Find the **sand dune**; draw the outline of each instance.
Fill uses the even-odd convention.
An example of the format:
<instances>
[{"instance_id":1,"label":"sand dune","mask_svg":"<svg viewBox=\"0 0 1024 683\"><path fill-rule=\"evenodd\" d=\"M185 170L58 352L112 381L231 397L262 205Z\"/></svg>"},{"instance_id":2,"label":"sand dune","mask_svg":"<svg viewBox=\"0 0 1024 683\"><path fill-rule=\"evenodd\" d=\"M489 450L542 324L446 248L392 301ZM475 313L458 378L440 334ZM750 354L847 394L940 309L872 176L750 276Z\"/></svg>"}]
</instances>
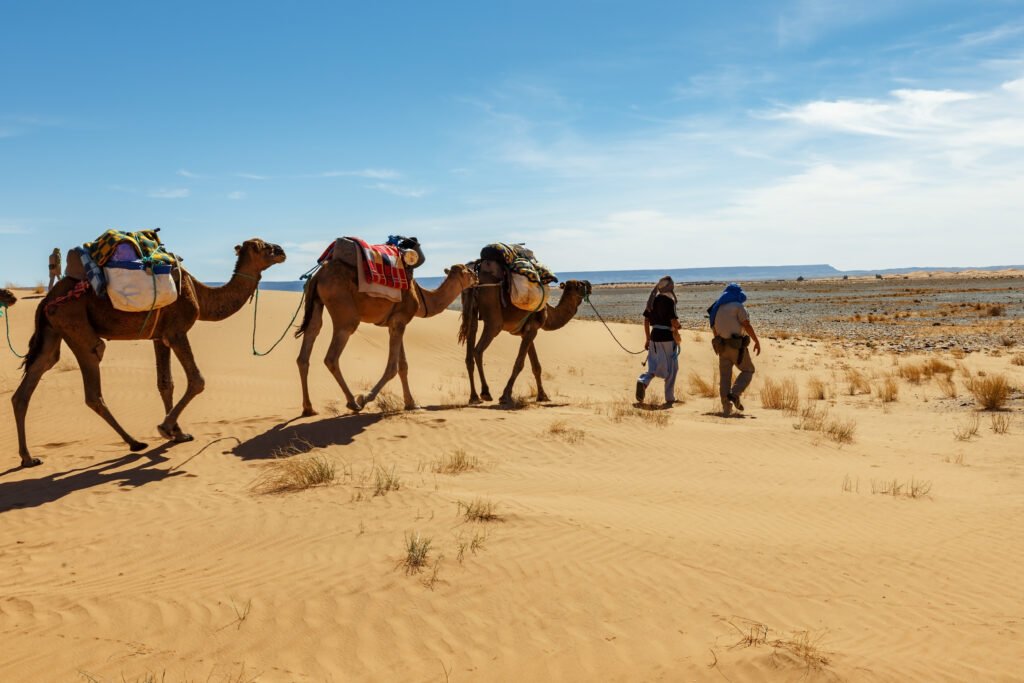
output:
<instances>
[{"instance_id":1,"label":"sand dune","mask_svg":"<svg viewBox=\"0 0 1024 683\"><path fill-rule=\"evenodd\" d=\"M691 369L710 380L713 364L707 334L685 333L679 390L688 400L670 411L632 410L628 401L640 362L619 350L599 323L579 321L538 339L551 404L514 411L465 406L468 390L455 312L412 322L406 337L413 393L424 409L410 414L346 413L333 380L318 362L309 373L316 417L299 419L300 395L292 338L265 359L249 352L249 308L222 324L198 323L191 338L208 385L181 420L197 441L169 447L155 433L161 414L150 343L112 342L104 363L104 396L123 426L153 449L133 455L84 404L78 371L68 349L34 397L28 425L31 446L44 465L20 471L9 400L21 373L9 353L0 362L0 393L5 413L0 470L0 681L22 681L221 680L298 681L684 680L1021 681L1024 629L1020 568L1024 560L1024 423L1020 393L1009 402L1010 433L997 435L983 412L977 435L961 442L953 436L976 412L963 373L1005 374L1016 387L1024 386L1024 367L1010 364L1011 353L951 359L958 398L946 398L935 380L898 381L898 401L847 392L846 367L860 368L874 383L915 358L878 355L800 339L766 342L744 420L716 417L717 401L686 392ZM805 405L812 376L826 383L830 417L855 423L854 443L838 444L819 431L794 429L800 416L762 408L756 394L766 378L795 380ZM277 457L324 458L335 466L336 482L294 493L261 496L250 489ZM351 385L369 386L383 368L386 332L364 325L346 348L341 364ZM270 344L292 313L298 294L267 292L261 298L260 345ZM503 386L518 341L503 334L486 355L492 388ZM409 575L400 567L407 533L432 543L426 571ZM35 300L25 298L12 311L14 346L26 348ZM461 449L481 467L456 475L432 472L433 461ZM466 522L457 505L479 498L496 504L500 521ZM871 493L892 480L931 488L918 498ZM375 466L399 476L400 488L374 496ZM614 324L616 334L638 346L639 327ZM531 384L528 369L517 386L524 395ZM314 358L321 358L329 340L322 334Z\"/></svg>"}]
</instances>

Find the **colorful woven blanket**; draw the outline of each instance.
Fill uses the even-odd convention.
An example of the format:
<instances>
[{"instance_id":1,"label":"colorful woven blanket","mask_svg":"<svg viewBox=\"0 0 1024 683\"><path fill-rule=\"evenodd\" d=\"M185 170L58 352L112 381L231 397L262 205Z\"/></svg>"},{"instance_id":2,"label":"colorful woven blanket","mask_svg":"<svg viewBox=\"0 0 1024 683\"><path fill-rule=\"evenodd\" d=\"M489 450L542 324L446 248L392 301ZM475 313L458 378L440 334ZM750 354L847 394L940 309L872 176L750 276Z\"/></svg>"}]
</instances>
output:
<instances>
[{"instance_id":1,"label":"colorful woven blanket","mask_svg":"<svg viewBox=\"0 0 1024 683\"><path fill-rule=\"evenodd\" d=\"M102 267L110 260L119 244L126 243L133 246L139 258L163 264L176 265L176 258L165 250L155 230L146 230L131 232L126 232L114 229L109 229L93 242L88 242L83 245L89 252L91 257L95 263Z\"/></svg>"},{"instance_id":2,"label":"colorful woven blanket","mask_svg":"<svg viewBox=\"0 0 1024 683\"><path fill-rule=\"evenodd\" d=\"M501 262L512 272L525 276L529 281L540 284L548 284L559 280L544 264L537 261L532 251L519 244L491 243L481 250L481 258Z\"/></svg>"},{"instance_id":3,"label":"colorful woven blanket","mask_svg":"<svg viewBox=\"0 0 1024 683\"><path fill-rule=\"evenodd\" d=\"M367 282L401 290L407 290L410 286L409 279L401 257L401 251L394 245L370 245L360 239L353 237L347 238L356 242L362 250L364 272Z\"/></svg>"}]
</instances>

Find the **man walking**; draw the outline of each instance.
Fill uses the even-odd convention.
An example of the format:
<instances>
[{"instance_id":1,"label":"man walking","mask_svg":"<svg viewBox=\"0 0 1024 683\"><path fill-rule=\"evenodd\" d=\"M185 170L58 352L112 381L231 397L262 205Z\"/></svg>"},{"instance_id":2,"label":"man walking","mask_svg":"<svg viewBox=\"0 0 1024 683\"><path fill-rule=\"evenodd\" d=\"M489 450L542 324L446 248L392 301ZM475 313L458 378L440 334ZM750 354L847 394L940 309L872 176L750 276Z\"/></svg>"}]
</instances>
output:
<instances>
[{"instance_id":1,"label":"man walking","mask_svg":"<svg viewBox=\"0 0 1024 683\"><path fill-rule=\"evenodd\" d=\"M720 381L720 395L723 415L727 416L731 414L733 407L740 411L745 410L741 401L741 395L751 382L755 368L748 348L752 339L754 353L759 356L761 349L760 342L743 305L747 297L738 284L733 283L727 286L720 297L708 310L711 326L714 332L712 343L714 351L719 357ZM739 372L734 384L732 380L733 367L739 368Z\"/></svg>"},{"instance_id":2,"label":"man walking","mask_svg":"<svg viewBox=\"0 0 1024 683\"><path fill-rule=\"evenodd\" d=\"M674 293L674 282L670 276L662 277L651 292L644 311L645 344L644 348L648 351L648 370L639 376L636 385L636 401L643 402L648 384L656 377L664 379L665 385L664 393L666 407L671 407L675 402L674 390L678 371L678 361L680 338L679 332L680 326L676 310L677 299Z\"/></svg>"}]
</instances>

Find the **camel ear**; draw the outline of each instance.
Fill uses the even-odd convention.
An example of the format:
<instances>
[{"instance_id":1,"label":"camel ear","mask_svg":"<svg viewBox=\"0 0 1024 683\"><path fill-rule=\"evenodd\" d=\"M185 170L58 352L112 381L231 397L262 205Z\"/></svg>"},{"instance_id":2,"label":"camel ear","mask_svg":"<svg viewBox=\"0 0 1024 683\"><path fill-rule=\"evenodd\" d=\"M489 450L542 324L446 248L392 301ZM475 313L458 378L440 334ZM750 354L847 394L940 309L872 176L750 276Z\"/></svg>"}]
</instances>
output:
<instances>
[{"instance_id":1,"label":"camel ear","mask_svg":"<svg viewBox=\"0 0 1024 683\"><path fill-rule=\"evenodd\" d=\"M562 282L558 284L560 289L564 289L565 288L565 284L566 283Z\"/></svg>"},{"instance_id":2,"label":"camel ear","mask_svg":"<svg viewBox=\"0 0 1024 683\"><path fill-rule=\"evenodd\" d=\"M449 268L445 268L444 270L444 274L447 275L450 273L450 269Z\"/></svg>"},{"instance_id":3,"label":"camel ear","mask_svg":"<svg viewBox=\"0 0 1024 683\"><path fill-rule=\"evenodd\" d=\"M240 255L241 250L241 246L240 245L236 245L235 248L236 255Z\"/></svg>"}]
</instances>

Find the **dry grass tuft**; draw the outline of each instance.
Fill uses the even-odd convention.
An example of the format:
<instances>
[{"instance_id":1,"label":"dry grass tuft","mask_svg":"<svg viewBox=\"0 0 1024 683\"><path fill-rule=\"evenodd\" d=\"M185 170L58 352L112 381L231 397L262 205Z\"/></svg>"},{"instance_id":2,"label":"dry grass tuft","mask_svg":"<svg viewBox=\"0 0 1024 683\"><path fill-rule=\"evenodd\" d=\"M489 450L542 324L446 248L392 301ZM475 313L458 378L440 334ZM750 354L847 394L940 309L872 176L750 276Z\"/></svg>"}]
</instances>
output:
<instances>
[{"instance_id":1,"label":"dry grass tuft","mask_svg":"<svg viewBox=\"0 0 1024 683\"><path fill-rule=\"evenodd\" d=\"M696 395L707 398L713 398L718 396L719 373L717 368L714 369L711 381L707 381L696 372L691 370L688 377L688 384L690 393Z\"/></svg>"},{"instance_id":2,"label":"dry grass tuft","mask_svg":"<svg viewBox=\"0 0 1024 683\"><path fill-rule=\"evenodd\" d=\"M844 492L853 493L859 493L859 479L853 480L847 473L844 477L841 490Z\"/></svg>"},{"instance_id":3,"label":"dry grass tuft","mask_svg":"<svg viewBox=\"0 0 1024 683\"><path fill-rule=\"evenodd\" d=\"M558 420L548 427L547 433L568 443L573 444L581 442L585 439L585 432L581 429L570 427L567 421L563 420Z\"/></svg>"},{"instance_id":4,"label":"dry grass tuft","mask_svg":"<svg viewBox=\"0 0 1024 683\"><path fill-rule=\"evenodd\" d=\"M1000 317L1005 315L1006 310L1006 306L1002 304L993 304L988 306L985 310L985 315L989 317Z\"/></svg>"},{"instance_id":5,"label":"dry grass tuft","mask_svg":"<svg viewBox=\"0 0 1024 683\"><path fill-rule=\"evenodd\" d=\"M849 368L846 372L846 376L848 384L848 393L852 396L860 394L871 394L871 385L867 376L861 371L855 368Z\"/></svg>"},{"instance_id":6,"label":"dry grass tuft","mask_svg":"<svg viewBox=\"0 0 1024 683\"><path fill-rule=\"evenodd\" d=\"M920 382L924 374L922 365L916 364L904 364L899 366L899 375L901 377L909 382L916 384Z\"/></svg>"},{"instance_id":7,"label":"dry grass tuft","mask_svg":"<svg viewBox=\"0 0 1024 683\"><path fill-rule=\"evenodd\" d=\"M389 471L382 466L379 465L374 468L374 497L380 496L384 496L390 491L398 491L401 485L401 479L396 475L394 464Z\"/></svg>"},{"instance_id":8,"label":"dry grass tuft","mask_svg":"<svg viewBox=\"0 0 1024 683\"><path fill-rule=\"evenodd\" d=\"M738 625L733 621L728 622L742 637L729 649L765 646L773 648L772 657L776 667L790 665L802 668L805 676L814 671L822 671L830 665L831 661L826 651L820 647L825 633L815 635L808 631L799 631L792 633L789 637L769 639L770 630L766 624L758 622L742 619L742 625Z\"/></svg>"},{"instance_id":9,"label":"dry grass tuft","mask_svg":"<svg viewBox=\"0 0 1024 683\"><path fill-rule=\"evenodd\" d=\"M800 421L794 425L795 429L809 431L815 431L819 432L823 430L828 416L828 407L819 407L813 404L807 404L800 412Z\"/></svg>"},{"instance_id":10,"label":"dry grass tuft","mask_svg":"<svg viewBox=\"0 0 1024 683\"><path fill-rule=\"evenodd\" d=\"M954 437L959 441L969 441L973 436L978 436L980 424L980 419L977 413L972 413L964 425L959 425L954 428Z\"/></svg>"},{"instance_id":11,"label":"dry grass tuft","mask_svg":"<svg viewBox=\"0 0 1024 683\"><path fill-rule=\"evenodd\" d=\"M799 408L799 392L795 381L790 378L778 382L768 377L761 388L760 395L762 406L767 409L782 410L795 414Z\"/></svg>"},{"instance_id":12,"label":"dry grass tuft","mask_svg":"<svg viewBox=\"0 0 1024 683\"><path fill-rule=\"evenodd\" d=\"M808 400L826 400L828 397L827 385L819 378L813 377L808 382Z\"/></svg>"},{"instance_id":13,"label":"dry grass tuft","mask_svg":"<svg viewBox=\"0 0 1024 683\"><path fill-rule=\"evenodd\" d=\"M391 392L385 390L379 393L376 398L375 404L379 413L386 417L398 415L404 411L404 404L403 399Z\"/></svg>"},{"instance_id":14,"label":"dry grass tuft","mask_svg":"<svg viewBox=\"0 0 1024 683\"><path fill-rule=\"evenodd\" d=\"M475 456L468 456L466 452L462 449L457 449L450 454L444 455L431 463L431 471L442 474L458 474L469 471L475 471L481 469L481 465L479 459Z\"/></svg>"},{"instance_id":15,"label":"dry grass tuft","mask_svg":"<svg viewBox=\"0 0 1024 683\"><path fill-rule=\"evenodd\" d=\"M894 376L885 377L875 388L877 395L882 403L891 403L898 400L899 387Z\"/></svg>"},{"instance_id":16,"label":"dry grass tuft","mask_svg":"<svg viewBox=\"0 0 1024 683\"><path fill-rule=\"evenodd\" d=\"M985 410L996 410L1002 408L1010 396L1010 386L1005 376L1001 374L982 377L980 371L978 376L971 378L967 385L968 390L972 393L977 403Z\"/></svg>"},{"instance_id":17,"label":"dry grass tuft","mask_svg":"<svg viewBox=\"0 0 1024 683\"><path fill-rule=\"evenodd\" d=\"M259 479L252 485L251 490L259 494L276 494L299 491L331 483L335 478L335 466L326 457L318 455L307 458L292 458L273 461Z\"/></svg>"},{"instance_id":18,"label":"dry grass tuft","mask_svg":"<svg viewBox=\"0 0 1024 683\"><path fill-rule=\"evenodd\" d=\"M956 383L951 375L940 375L936 380L938 386L944 397L952 399L957 398L958 394Z\"/></svg>"},{"instance_id":19,"label":"dry grass tuft","mask_svg":"<svg viewBox=\"0 0 1024 683\"><path fill-rule=\"evenodd\" d=\"M897 479L887 480L871 480L871 490L872 494L883 495L889 495L894 497L921 498L928 495L933 487L931 481L925 480L917 480L913 478L908 482L901 482Z\"/></svg>"},{"instance_id":20,"label":"dry grass tuft","mask_svg":"<svg viewBox=\"0 0 1024 683\"><path fill-rule=\"evenodd\" d=\"M476 555L478 551L484 548L487 538L486 532L475 532L471 538L466 539L461 536L457 538L457 560L461 565L464 561L465 555L467 549L471 554Z\"/></svg>"},{"instance_id":21,"label":"dry grass tuft","mask_svg":"<svg viewBox=\"0 0 1024 683\"><path fill-rule=\"evenodd\" d=\"M501 521L502 517L496 513L496 506L493 502L478 498L468 502L459 501L457 504L459 513L463 515L466 522L486 522Z\"/></svg>"},{"instance_id":22,"label":"dry grass tuft","mask_svg":"<svg viewBox=\"0 0 1024 683\"><path fill-rule=\"evenodd\" d=\"M419 573L427 564L427 560L431 546L432 541L430 537L424 537L418 532L414 534L407 533L405 537L405 555L399 562L399 566L403 567L407 575Z\"/></svg>"},{"instance_id":23,"label":"dry grass tuft","mask_svg":"<svg viewBox=\"0 0 1024 683\"><path fill-rule=\"evenodd\" d=\"M638 418L655 426L664 427L668 425L669 419L669 413L667 410L651 409L645 409L632 404L627 400L620 400L611 404L608 413L614 423L621 422L628 417Z\"/></svg>"},{"instance_id":24,"label":"dry grass tuft","mask_svg":"<svg viewBox=\"0 0 1024 683\"><path fill-rule=\"evenodd\" d=\"M1011 425L1011 416L1005 413L995 413L990 416L990 425L993 432L1000 435L1008 433Z\"/></svg>"},{"instance_id":25,"label":"dry grass tuft","mask_svg":"<svg viewBox=\"0 0 1024 683\"><path fill-rule=\"evenodd\" d=\"M1011 359L1011 364L1015 366L1024 366L1024 353L1016 353Z\"/></svg>"},{"instance_id":26,"label":"dry grass tuft","mask_svg":"<svg viewBox=\"0 0 1024 683\"><path fill-rule=\"evenodd\" d=\"M829 419L821 431L831 440L840 444L848 444L853 443L856 429L856 422L852 420Z\"/></svg>"}]
</instances>

